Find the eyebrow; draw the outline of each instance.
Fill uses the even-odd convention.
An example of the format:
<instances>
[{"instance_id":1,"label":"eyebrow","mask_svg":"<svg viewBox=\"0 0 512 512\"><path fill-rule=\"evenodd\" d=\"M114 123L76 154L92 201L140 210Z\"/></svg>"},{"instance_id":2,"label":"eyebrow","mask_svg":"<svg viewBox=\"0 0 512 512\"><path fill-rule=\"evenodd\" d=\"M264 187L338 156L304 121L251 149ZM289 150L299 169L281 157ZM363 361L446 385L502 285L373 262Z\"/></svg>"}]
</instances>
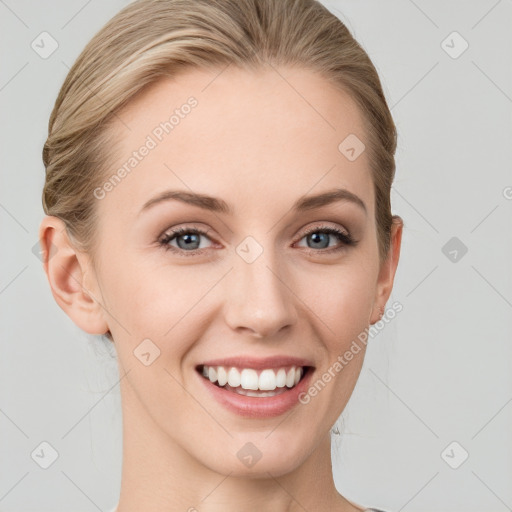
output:
<instances>
[{"instance_id":1,"label":"eyebrow","mask_svg":"<svg viewBox=\"0 0 512 512\"><path fill-rule=\"evenodd\" d=\"M168 190L159 194L145 203L142 208L139 214L155 205L166 201L175 200L201 208L210 211L229 215L233 215L233 211L229 205L224 200L206 195L192 192L176 190ZM292 211L299 213L305 211L319 208L333 203L339 201L350 202L360 207L366 214L367 210L366 205L359 196L343 188L337 188L311 196L304 196L298 199L291 208Z\"/></svg>"}]
</instances>

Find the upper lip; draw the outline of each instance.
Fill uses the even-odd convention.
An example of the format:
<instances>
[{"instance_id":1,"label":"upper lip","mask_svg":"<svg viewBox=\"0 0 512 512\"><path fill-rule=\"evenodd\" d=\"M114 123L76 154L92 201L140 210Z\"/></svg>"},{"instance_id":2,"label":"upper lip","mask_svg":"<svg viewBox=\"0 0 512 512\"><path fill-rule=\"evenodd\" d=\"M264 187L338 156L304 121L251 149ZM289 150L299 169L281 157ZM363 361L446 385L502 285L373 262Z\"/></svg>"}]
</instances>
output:
<instances>
[{"instance_id":1,"label":"upper lip","mask_svg":"<svg viewBox=\"0 0 512 512\"><path fill-rule=\"evenodd\" d=\"M288 366L313 366L312 362L306 359L281 355L262 358L257 358L246 356L238 356L207 361L201 364L209 367L214 366L233 367L242 368L251 368L257 370L261 370L271 368L278 368Z\"/></svg>"}]
</instances>

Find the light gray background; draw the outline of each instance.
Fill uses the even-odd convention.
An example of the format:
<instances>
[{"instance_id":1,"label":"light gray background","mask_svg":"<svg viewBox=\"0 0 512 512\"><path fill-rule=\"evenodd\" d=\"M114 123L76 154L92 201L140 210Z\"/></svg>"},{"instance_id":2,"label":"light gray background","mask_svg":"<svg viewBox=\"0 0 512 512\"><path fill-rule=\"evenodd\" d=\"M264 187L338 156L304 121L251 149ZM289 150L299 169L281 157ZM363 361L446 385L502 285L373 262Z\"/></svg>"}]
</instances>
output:
<instances>
[{"instance_id":1,"label":"light gray background","mask_svg":"<svg viewBox=\"0 0 512 512\"><path fill-rule=\"evenodd\" d=\"M360 379L343 417L344 434L333 442L337 490L358 504L405 512L497 512L512 510L512 328L512 243L511 100L512 1L340 0L323 3L344 21L378 68L399 132L396 180L392 191L393 211L406 221L401 258L389 306L398 299L404 310L370 342ZM116 506L120 487L121 451L121 420L117 364L100 340L82 333L55 304L40 262L33 252L42 215L41 196L44 172L41 155L51 109L69 67L95 32L127 2L91 0L34 2L27 0L0 0L0 28L2 63L0 68L1 154L0 220L2 232L2 263L0 279L1 342L0 373L0 511L106 511ZM45 471L30 456L46 440L58 453L58 459ZM53 54L44 60L30 46L46 30L60 45ZM453 261L441 251L453 236L467 247L467 253ZM470 47L455 59L445 51L458 52L464 41L450 34L456 30ZM470 456L457 470L450 467L459 461L464 449ZM442 453L453 440L459 444L443 458Z\"/></svg>"}]
</instances>

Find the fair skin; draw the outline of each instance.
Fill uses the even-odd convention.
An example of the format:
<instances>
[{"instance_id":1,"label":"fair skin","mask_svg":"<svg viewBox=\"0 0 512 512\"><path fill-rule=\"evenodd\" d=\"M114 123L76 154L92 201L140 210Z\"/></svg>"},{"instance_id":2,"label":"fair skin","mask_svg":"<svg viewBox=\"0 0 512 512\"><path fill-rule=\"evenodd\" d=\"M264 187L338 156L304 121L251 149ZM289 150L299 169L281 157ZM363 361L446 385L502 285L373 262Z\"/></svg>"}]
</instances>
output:
<instances>
[{"instance_id":1,"label":"fair skin","mask_svg":"<svg viewBox=\"0 0 512 512\"><path fill-rule=\"evenodd\" d=\"M226 71L188 70L174 79L161 79L117 114L131 129L115 126L121 135L110 177L171 113L193 95L199 103L110 193L96 203L100 221L96 234L99 242L92 265L89 255L74 249L58 218L47 216L39 228L43 249L52 243L59 249L44 265L56 302L81 329L92 334L112 333L119 363L123 416L122 484L118 512L150 511L329 511L351 512L363 509L338 494L332 478L330 430L351 396L365 355L363 349L307 405L297 404L287 413L271 418L243 418L215 401L207 393L195 366L209 359L240 355L263 357L283 354L306 358L314 364L314 379L319 378L369 325L376 322L391 293L401 245L402 223L394 224L388 259L379 263L373 187L366 151L351 162L337 149L341 141L351 133L365 139L360 112L349 97L312 72L296 68L265 69L254 73L229 67ZM175 200L163 201L140 213L145 202L169 188L204 194L224 200L234 213L213 212ZM360 197L367 210L346 199L297 213L291 209L296 200L341 187ZM158 247L159 236L173 228L192 226L209 232L187 246L183 235L167 243L177 252ZM316 226L348 231L358 243L346 246L333 234L317 241L303 232ZM135 348L147 338L161 351L159 357L148 367L133 355ZM250 235L264 251L250 264L235 250ZM250 441L263 455L251 468L241 463L236 453Z\"/></svg>"}]
</instances>

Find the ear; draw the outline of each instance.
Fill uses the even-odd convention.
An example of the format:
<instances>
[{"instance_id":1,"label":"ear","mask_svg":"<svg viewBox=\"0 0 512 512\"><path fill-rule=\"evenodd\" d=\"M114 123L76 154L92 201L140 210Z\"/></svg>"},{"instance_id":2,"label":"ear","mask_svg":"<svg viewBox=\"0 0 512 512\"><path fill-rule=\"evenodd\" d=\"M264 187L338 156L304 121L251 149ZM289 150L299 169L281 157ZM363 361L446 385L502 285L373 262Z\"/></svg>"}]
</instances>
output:
<instances>
[{"instance_id":1,"label":"ear","mask_svg":"<svg viewBox=\"0 0 512 512\"><path fill-rule=\"evenodd\" d=\"M90 260L86 254L76 249L68 235L63 220L53 216L46 216L41 223L39 230L39 240L43 257L43 266L49 282L53 296L58 304L77 326L86 332L92 334L104 334L108 329L103 308L100 302L101 298ZM85 280L86 274L89 279Z\"/></svg>"},{"instance_id":2,"label":"ear","mask_svg":"<svg viewBox=\"0 0 512 512\"><path fill-rule=\"evenodd\" d=\"M391 231L391 240L390 247L387 258L381 265L378 278L373 309L370 316L370 323L373 324L380 320L393 287L394 278L399 260L403 227L403 220L398 215L394 215Z\"/></svg>"}]
</instances>

